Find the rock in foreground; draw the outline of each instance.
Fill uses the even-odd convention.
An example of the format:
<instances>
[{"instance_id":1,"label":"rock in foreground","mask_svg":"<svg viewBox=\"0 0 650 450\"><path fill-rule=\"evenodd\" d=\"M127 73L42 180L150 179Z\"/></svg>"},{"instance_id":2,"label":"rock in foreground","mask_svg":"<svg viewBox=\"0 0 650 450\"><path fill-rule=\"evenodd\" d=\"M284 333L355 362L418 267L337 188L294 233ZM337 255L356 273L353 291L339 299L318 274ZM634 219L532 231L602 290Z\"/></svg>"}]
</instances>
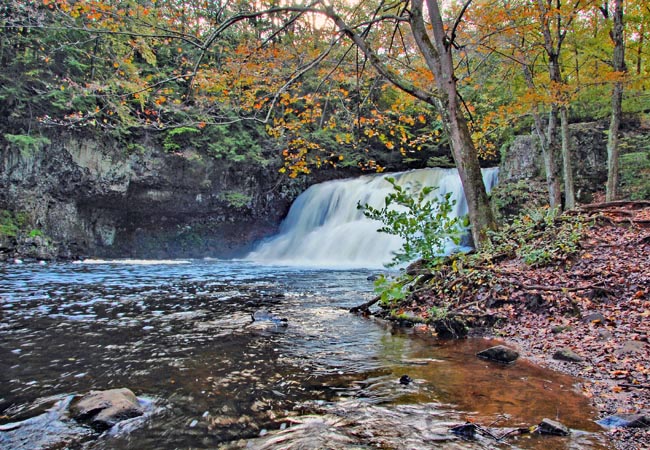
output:
<instances>
[{"instance_id":1,"label":"rock in foreground","mask_svg":"<svg viewBox=\"0 0 650 450\"><path fill-rule=\"evenodd\" d=\"M610 428L650 428L650 414L615 414L617 415L612 415L598 421L600 425Z\"/></svg>"},{"instance_id":2,"label":"rock in foreground","mask_svg":"<svg viewBox=\"0 0 650 450\"><path fill-rule=\"evenodd\" d=\"M563 348L556 351L553 355L553 359L562 361L571 362L583 362L585 359L568 348Z\"/></svg>"},{"instance_id":3,"label":"rock in foreground","mask_svg":"<svg viewBox=\"0 0 650 450\"><path fill-rule=\"evenodd\" d=\"M108 429L121 421L143 415L144 411L140 405L137 398L133 392L125 388L102 391L92 391L78 400L74 401L70 407L70 414L75 420L89 423L95 430L102 431Z\"/></svg>"},{"instance_id":4,"label":"rock in foreground","mask_svg":"<svg viewBox=\"0 0 650 450\"><path fill-rule=\"evenodd\" d=\"M560 436L567 436L570 434L570 430L566 426L559 422L546 418L538 425L537 432L540 434Z\"/></svg>"}]
</instances>

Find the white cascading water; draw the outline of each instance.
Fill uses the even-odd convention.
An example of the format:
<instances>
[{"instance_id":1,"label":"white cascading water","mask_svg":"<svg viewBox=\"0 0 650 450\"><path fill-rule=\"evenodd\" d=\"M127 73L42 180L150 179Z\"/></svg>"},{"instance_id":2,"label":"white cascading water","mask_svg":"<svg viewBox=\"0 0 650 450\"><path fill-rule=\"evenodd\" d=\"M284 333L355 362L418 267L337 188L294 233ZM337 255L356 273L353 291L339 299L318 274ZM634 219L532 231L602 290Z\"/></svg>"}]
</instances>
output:
<instances>
[{"instance_id":1,"label":"white cascading water","mask_svg":"<svg viewBox=\"0 0 650 450\"><path fill-rule=\"evenodd\" d=\"M395 179L399 185L416 187L429 186L439 187L431 194L440 196L451 192L451 199L456 201L453 214L458 217L467 214L467 207L457 169L430 168L389 174L363 176L358 178L326 182L312 186L299 196L293 204L277 235L261 243L245 259L268 264L317 267L362 268L378 268L391 261L395 251L399 250L402 244L401 238L376 231L382 223L366 218L357 207L358 202L379 208L383 206L385 197L392 191L392 187L386 180L387 176ZM483 177L488 193L497 182L498 168L483 169Z\"/></svg>"}]
</instances>

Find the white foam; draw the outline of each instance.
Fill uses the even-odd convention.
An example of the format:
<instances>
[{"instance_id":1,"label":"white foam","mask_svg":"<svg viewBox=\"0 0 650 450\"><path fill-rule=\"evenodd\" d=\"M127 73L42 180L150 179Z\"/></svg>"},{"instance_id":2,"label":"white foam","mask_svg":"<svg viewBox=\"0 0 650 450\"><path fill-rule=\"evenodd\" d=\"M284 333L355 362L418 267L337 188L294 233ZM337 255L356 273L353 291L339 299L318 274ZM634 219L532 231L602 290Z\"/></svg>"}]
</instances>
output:
<instances>
[{"instance_id":1,"label":"white foam","mask_svg":"<svg viewBox=\"0 0 650 450\"><path fill-rule=\"evenodd\" d=\"M112 259L108 260L100 259L83 259L85 260L75 261L75 264L82 264L99 265L103 264L124 265L174 265L191 264L191 260L158 260L136 259Z\"/></svg>"}]
</instances>

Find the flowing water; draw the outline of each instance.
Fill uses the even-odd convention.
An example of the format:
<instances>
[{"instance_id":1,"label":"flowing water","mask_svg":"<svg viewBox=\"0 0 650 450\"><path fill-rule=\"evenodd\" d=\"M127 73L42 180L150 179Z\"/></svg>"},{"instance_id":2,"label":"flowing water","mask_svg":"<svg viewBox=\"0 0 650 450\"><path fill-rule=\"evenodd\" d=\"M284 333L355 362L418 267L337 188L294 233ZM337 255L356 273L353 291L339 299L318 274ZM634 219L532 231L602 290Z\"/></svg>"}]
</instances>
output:
<instances>
[{"instance_id":1,"label":"flowing water","mask_svg":"<svg viewBox=\"0 0 650 450\"><path fill-rule=\"evenodd\" d=\"M482 339L437 342L346 311L373 296L369 269L341 270L268 265L309 260L310 251L300 256L285 254L285 259L265 251L278 240L263 244L252 257L266 262L236 261L86 261L82 263L0 265L0 449L64 448L105 449L266 448L322 449L373 448L417 449L434 448L526 448L534 449L607 448L586 399L574 391L574 380L520 361L508 368L477 359L474 353L493 344ZM356 227L311 247L316 228L327 234L332 220L357 203L346 198L336 201L330 196L328 212L310 226L292 226L316 208L300 200L280 237L311 249L311 263L364 266L373 250L366 247L351 257L344 251L360 238L348 239ZM100 436L67 418L66 408L74 394L127 386L138 395L148 414L128 421ZM498 443L489 438L464 441L449 433L449 427L469 419L484 425L530 426L546 417L559 420L575 430L569 438L523 437ZM381 245L383 253L372 256L390 259L390 246ZM398 381L405 374L415 380L406 386ZM326 184L305 195L314 195L333 186ZM358 179L347 190L356 192ZM376 176L362 182L378 183ZM334 248L318 254L321 246ZM336 242L341 258L336 261Z\"/></svg>"},{"instance_id":2,"label":"flowing water","mask_svg":"<svg viewBox=\"0 0 650 450\"><path fill-rule=\"evenodd\" d=\"M427 448L426 442L454 442L462 448L482 448L480 443L450 441L445 427L470 417L484 425L506 415L499 425L535 424L545 417L558 418L571 427L586 431L596 431L586 400L572 391L572 380L521 362L506 368L478 360L473 353L491 344L482 340L438 342L418 339L370 320L349 314L345 309L367 299L371 288L367 270L330 271L272 267L243 262L199 261L150 264L134 262L92 264L6 265L0 268L0 337L0 413L13 421L31 416L71 394L127 386L156 406L142 425L129 432L87 441L87 448L116 449L214 448L223 445L263 448L270 436L255 437L299 422L305 413L320 420L314 429L307 427L310 442L326 432L355 436L358 441L331 449L390 442L396 424L422 445L411 447L390 446L384 448ZM521 448L548 448L550 441L559 448L598 441L597 435L577 434L572 439L531 439L516 441ZM251 315L261 313L288 319L288 326L273 320L252 321ZM416 381L406 387L397 380L407 374ZM352 424L333 421L331 417L354 419ZM1 433L8 448L12 448L8 433ZM364 424L365 435L353 427Z\"/></svg>"},{"instance_id":3,"label":"flowing water","mask_svg":"<svg viewBox=\"0 0 650 450\"><path fill-rule=\"evenodd\" d=\"M467 214L467 204L463 194L460 179L455 169L430 168L385 175L372 175L346 180L332 181L312 186L294 202L286 219L283 223L279 234L261 245L249 255L248 259L264 263L287 264L305 267L372 267L379 268L391 261L393 253L401 247L402 240L395 236L376 232L380 224L365 217L357 207L358 203L381 207L387 194L393 190L385 178L389 176L402 186L416 189L420 186L433 186L438 188L430 195L439 197L448 194L455 203L452 215L458 217ZM483 169L483 177L488 193L497 181L498 169Z\"/></svg>"}]
</instances>

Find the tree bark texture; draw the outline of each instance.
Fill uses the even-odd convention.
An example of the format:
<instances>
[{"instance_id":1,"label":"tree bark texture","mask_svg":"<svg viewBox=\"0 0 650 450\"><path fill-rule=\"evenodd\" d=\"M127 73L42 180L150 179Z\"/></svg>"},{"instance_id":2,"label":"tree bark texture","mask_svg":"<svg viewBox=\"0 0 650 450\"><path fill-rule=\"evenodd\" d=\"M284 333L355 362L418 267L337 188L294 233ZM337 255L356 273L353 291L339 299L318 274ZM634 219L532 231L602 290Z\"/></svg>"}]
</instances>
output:
<instances>
[{"instance_id":1,"label":"tree bark texture","mask_svg":"<svg viewBox=\"0 0 650 450\"><path fill-rule=\"evenodd\" d=\"M560 110L561 136L563 169L565 193L565 209L572 209L576 206L574 182L573 180L572 159L570 145L569 127L568 120L568 113L566 105L561 105Z\"/></svg>"},{"instance_id":2,"label":"tree bark texture","mask_svg":"<svg viewBox=\"0 0 650 450\"><path fill-rule=\"evenodd\" d=\"M541 146L546 180L548 192L549 204L551 208L561 208L561 189L560 176L558 168L556 155L557 151L557 147L554 142L555 138L555 122L550 119L556 120L549 115L548 134L544 130L544 126L539 104L536 104L533 111L533 115L535 131ZM527 84L529 88L534 89L534 84L532 72L529 66L525 64L522 67Z\"/></svg>"},{"instance_id":3,"label":"tree bark texture","mask_svg":"<svg viewBox=\"0 0 650 450\"><path fill-rule=\"evenodd\" d=\"M437 0L426 0L433 32L433 41L427 33L423 15L423 0L413 0L410 21L413 34L419 49L435 78L437 89L436 106L443 119L444 124L449 137L455 163L458 170L467 202L473 238L477 248L487 239L487 232L496 228L496 223L491 208L483 180L476 148L470 134L467 122L461 109L457 88L452 55L452 46L445 31Z\"/></svg>"},{"instance_id":4,"label":"tree bark texture","mask_svg":"<svg viewBox=\"0 0 650 450\"><path fill-rule=\"evenodd\" d=\"M549 148L557 148L557 140L555 132L558 114L560 118L560 128L565 200L565 208L569 209L575 207L575 192L573 181L568 124L568 113L566 105L566 94L563 90L565 84L562 78L560 62L560 53L566 34L561 28L561 18L558 12L553 12L553 6L551 0L537 0L539 18L544 41L544 47L549 59L549 77L553 89L557 89L555 101L551 107L551 112L549 116L548 132ZM551 22L556 22L552 31ZM558 0L557 7L559 8L560 1Z\"/></svg>"},{"instance_id":5,"label":"tree bark texture","mask_svg":"<svg viewBox=\"0 0 650 450\"><path fill-rule=\"evenodd\" d=\"M614 201L618 196L619 172L619 161L618 136L622 113L623 83L619 80L614 83L612 94L612 109L610 123L608 133L607 152L608 158L608 175L606 187L606 201ZM623 0L615 0L614 5L614 24L611 36L614 43L614 48L612 61L614 71L622 73L626 71L624 56L625 47L624 43Z\"/></svg>"}]
</instances>

